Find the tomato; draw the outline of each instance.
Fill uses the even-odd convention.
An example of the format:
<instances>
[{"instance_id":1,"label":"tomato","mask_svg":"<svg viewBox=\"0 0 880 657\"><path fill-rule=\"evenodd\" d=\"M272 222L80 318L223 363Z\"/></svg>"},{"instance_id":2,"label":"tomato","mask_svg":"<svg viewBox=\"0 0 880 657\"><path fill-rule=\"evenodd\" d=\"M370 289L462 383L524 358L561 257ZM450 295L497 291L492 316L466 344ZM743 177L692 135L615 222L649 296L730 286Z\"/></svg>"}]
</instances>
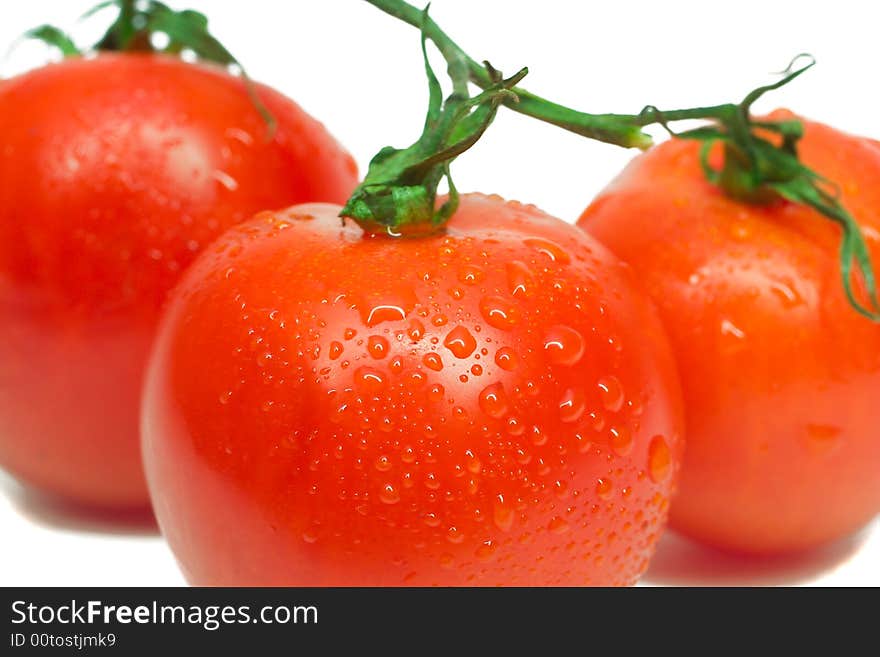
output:
<instances>
[{"instance_id":1,"label":"tomato","mask_svg":"<svg viewBox=\"0 0 880 657\"><path fill-rule=\"evenodd\" d=\"M318 122L277 92L259 85L258 93L278 121L277 132L271 138L242 81L217 67L190 64L167 56L103 54L91 59L73 58L6 81L0 87L0 395L0 464L23 481L79 502L110 507L141 507L149 504L139 455L138 414L142 372L160 307L167 292L197 253L224 229L261 210L309 200L342 201L356 184L355 164Z\"/></svg>"},{"instance_id":2,"label":"tomato","mask_svg":"<svg viewBox=\"0 0 880 657\"><path fill-rule=\"evenodd\" d=\"M688 447L679 493L671 506L671 526L696 539L723 548L761 554L805 549L853 532L880 511L880 436L877 429L877 404L880 387L880 327L853 311L843 293L839 264L840 231L833 223L807 207L781 201L758 207L732 200L703 179L696 143L672 140L637 158L586 210L578 223L636 269L658 306L675 351L684 390ZM875 264L880 262L880 153L875 142L845 134L819 123L807 122L800 152L804 164L839 184L842 203L861 224ZM791 113L779 111L772 119L793 118Z\"/></svg>"},{"instance_id":3,"label":"tomato","mask_svg":"<svg viewBox=\"0 0 880 657\"><path fill-rule=\"evenodd\" d=\"M313 204L261 215L226 234L194 264L172 296L151 357L144 396L142 429L146 470L158 520L189 581L201 585L513 585L630 584L644 570L664 521L682 447L679 389L669 348L653 307L635 285L631 272L581 231L532 207L480 195L465 195L445 234L403 239L368 235L351 222L341 226L338 206Z\"/></svg>"}]
</instances>

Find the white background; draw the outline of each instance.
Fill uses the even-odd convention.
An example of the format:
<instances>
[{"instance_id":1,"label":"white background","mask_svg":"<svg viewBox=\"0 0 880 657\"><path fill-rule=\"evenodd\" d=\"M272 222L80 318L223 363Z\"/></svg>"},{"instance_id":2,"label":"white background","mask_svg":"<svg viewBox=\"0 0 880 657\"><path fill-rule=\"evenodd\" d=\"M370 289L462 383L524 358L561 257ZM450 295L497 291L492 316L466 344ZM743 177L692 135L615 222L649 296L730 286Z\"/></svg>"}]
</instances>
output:
<instances>
[{"instance_id":1,"label":"white background","mask_svg":"<svg viewBox=\"0 0 880 657\"><path fill-rule=\"evenodd\" d=\"M739 1L730 3L564 0L434 0L431 15L469 54L510 74L527 64L531 71L523 87L584 111L634 113L648 103L671 109L739 100L749 89L766 82L796 54L809 51L819 60L815 69L757 106L758 111L783 106L855 133L879 136L876 35L880 6L864 0L838 0L832 4L799 0ZM357 158L363 172L372 154L385 145L406 146L417 137L423 118L426 96L417 32L358 0L166 0L177 8L191 7L209 14L212 30L245 65L252 76L285 92L326 124ZM172 556L148 521L85 517L30 494L0 472L0 585L175 585L183 583ZM635 153L589 141L504 111L479 145L454 165L459 190L493 192L537 205L572 222L590 199ZM793 558L759 561L713 554L667 534L644 584L748 584L880 585L880 521L871 528L819 552ZM0 50L28 28L47 22L72 29L85 43L94 42L107 22L100 17L78 27L76 21L90 0L1 1ZM42 45L27 42L16 49L0 67L4 77L45 62L50 53Z\"/></svg>"}]
</instances>

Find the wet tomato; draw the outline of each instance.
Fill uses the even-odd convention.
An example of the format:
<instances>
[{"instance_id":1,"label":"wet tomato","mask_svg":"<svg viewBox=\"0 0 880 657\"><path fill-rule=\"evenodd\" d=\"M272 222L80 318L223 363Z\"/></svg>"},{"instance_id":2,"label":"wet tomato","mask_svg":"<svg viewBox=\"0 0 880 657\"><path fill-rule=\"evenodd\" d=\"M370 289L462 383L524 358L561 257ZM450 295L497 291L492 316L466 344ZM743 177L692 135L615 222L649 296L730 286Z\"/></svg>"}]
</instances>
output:
<instances>
[{"instance_id":1,"label":"wet tomato","mask_svg":"<svg viewBox=\"0 0 880 657\"><path fill-rule=\"evenodd\" d=\"M631 584L645 568L664 521L682 447L679 389L668 345L651 303L636 289L631 271L584 233L531 207L480 195L466 195L444 234L417 238L369 236L351 222L341 226L338 206L311 204L262 215L228 232L196 261L172 296L150 360L143 407L144 460L158 520L190 582L205 585L536 585Z\"/></svg>"},{"instance_id":2,"label":"wet tomato","mask_svg":"<svg viewBox=\"0 0 880 657\"><path fill-rule=\"evenodd\" d=\"M80 502L111 507L143 506L149 504L138 449L138 406L144 362L165 294L198 251L223 230L261 210L309 200L342 201L357 182L353 161L315 120L277 92L259 85L258 93L277 120L277 131L271 139L241 80L216 67L189 64L172 57L106 53L91 59L74 58L3 82L0 91L0 383L0 465L24 481Z\"/></svg>"},{"instance_id":3,"label":"wet tomato","mask_svg":"<svg viewBox=\"0 0 880 657\"><path fill-rule=\"evenodd\" d=\"M677 357L685 398L688 446L679 493L672 505L670 525L695 538L723 548L759 553L783 552L807 548L852 532L880 511L880 437L877 430L877 392L880 388L880 328L851 309L842 291L839 260L839 228L811 209L784 201L758 207L732 200L705 181L698 161L699 144L672 140L637 158L585 211L579 224L634 267L657 303ZM806 134L799 151L804 164L839 184L842 202L861 224L875 264L880 262L880 152L875 142L850 136L819 123L805 122ZM789 112L776 112L771 119L792 118Z\"/></svg>"}]
</instances>

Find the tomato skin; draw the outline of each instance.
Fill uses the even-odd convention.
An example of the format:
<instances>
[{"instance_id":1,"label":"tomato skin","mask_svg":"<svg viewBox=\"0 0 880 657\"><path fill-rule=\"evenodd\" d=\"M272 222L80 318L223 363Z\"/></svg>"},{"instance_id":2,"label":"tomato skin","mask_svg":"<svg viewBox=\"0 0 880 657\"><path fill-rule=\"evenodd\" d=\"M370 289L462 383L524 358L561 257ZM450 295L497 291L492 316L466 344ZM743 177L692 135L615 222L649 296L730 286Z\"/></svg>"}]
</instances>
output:
<instances>
[{"instance_id":1,"label":"tomato skin","mask_svg":"<svg viewBox=\"0 0 880 657\"><path fill-rule=\"evenodd\" d=\"M840 230L809 208L782 202L759 208L730 200L705 181L698 163L698 144L672 140L637 158L585 211L578 224L633 266L658 306L674 347L684 390L688 447L678 494L671 507L670 526L694 538L721 548L752 553L780 553L806 549L853 532L880 511L880 437L877 430L877 402L880 389L880 327L856 314L843 295L838 257ZM862 225L874 263L880 262L880 151L872 141L846 135L820 123L805 122L806 134L799 151L805 164L839 184L843 203ZM791 112L779 111L772 118L793 118Z\"/></svg>"},{"instance_id":2,"label":"tomato skin","mask_svg":"<svg viewBox=\"0 0 880 657\"><path fill-rule=\"evenodd\" d=\"M262 215L228 232L194 264L172 296L151 357L145 389L142 430L146 470L158 521L190 582L201 585L512 585L631 584L644 569L664 520L680 457L681 411L677 379L666 340L652 306L636 288L629 270L578 230L531 207L480 195L465 195L445 234L422 238L367 237L351 222L341 227L336 206L313 204Z\"/></svg>"},{"instance_id":3,"label":"tomato skin","mask_svg":"<svg viewBox=\"0 0 880 657\"><path fill-rule=\"evenodd\" d=\"M266 124L253 106L242 81L219 69L162 56L105 54L92 59L70 59L6 81L0 87L0 393L0 465L24 481L77 502L107 507L143 507L149 503L138 448L138 414L142 372L160 307L172 285L200 249L228 227L261 210L309 200L343 201L357 182L354 161L319 124L288 99L262 85L258 93L278 121L277 133L269 140Z\"/></svg>"}]
</instances>

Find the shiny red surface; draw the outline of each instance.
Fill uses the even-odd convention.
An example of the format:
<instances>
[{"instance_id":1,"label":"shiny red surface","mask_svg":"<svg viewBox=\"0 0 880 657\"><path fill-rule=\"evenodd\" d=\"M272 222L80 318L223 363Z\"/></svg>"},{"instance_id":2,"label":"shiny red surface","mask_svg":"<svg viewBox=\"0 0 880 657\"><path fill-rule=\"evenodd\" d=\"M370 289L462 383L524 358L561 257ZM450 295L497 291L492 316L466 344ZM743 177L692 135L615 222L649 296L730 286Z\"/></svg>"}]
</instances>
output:
<instances>
[{"instance_id":1,"label":"shiny red surface","mask_svg":"<svg viewBox=\"0 0 880 657\"><path fill-rule=\"evenodd\" d=\"M174 293L153 352L145 390L143 424L145 462L158 520L189 581L204 585L538 585L631 584L644 570L662 528L682 449L679 389L669 348L653 308L636 286L632 272L582 232L532 207L480 195L466 195L445 234L421 238L368 237L351 222L341 227L336 206L312 204L263 215L228 232L196 261Z\"/></svg>"},{"instance_id":2,"label":"shiny red surface","mask_svg":"<svg viewBox=\"0 0 880 657\"><path fill-rule=\"evenodd\" d=\"M278 93L260 85L259 94L279 123L273 138L249 98L242 81L217 68L188 64L169 57L125 54L66 60L3 82L0 88L0 393L0 465L24 481L78 502L109 507L145 506L148 502L139 456L137 420L143 365L165 294L197 253L224 229L261 210L308 200L343 201L357 180L354 163L319 123Z\"/></svg>"},{"instance_id":3,"label":"shiny red surface","mask_svg":"<svg viewBox=\"0 0 880 657\"><path fill-rule=\"evenodd\" d=\"M840 229L811 209L785 202L759 207L732 201L706 182L698 164L698 144L672 140L637 158L588 208L578 223L634 268L658 306L675 351L684 390L688 445L679 493L672 505L670 525L687 535L726 549L763 553L800 550L843 536L869 521L880 509L880 326L856 314L843 295L839 261ZM850 136L818 123L808 121L800 152L803 162L839 185L841 201L861 224L874 262L880 263L880 153L874 141ZM775 118L792 117L788 112L776 112Z\"/></svg>"}]
</instances>

